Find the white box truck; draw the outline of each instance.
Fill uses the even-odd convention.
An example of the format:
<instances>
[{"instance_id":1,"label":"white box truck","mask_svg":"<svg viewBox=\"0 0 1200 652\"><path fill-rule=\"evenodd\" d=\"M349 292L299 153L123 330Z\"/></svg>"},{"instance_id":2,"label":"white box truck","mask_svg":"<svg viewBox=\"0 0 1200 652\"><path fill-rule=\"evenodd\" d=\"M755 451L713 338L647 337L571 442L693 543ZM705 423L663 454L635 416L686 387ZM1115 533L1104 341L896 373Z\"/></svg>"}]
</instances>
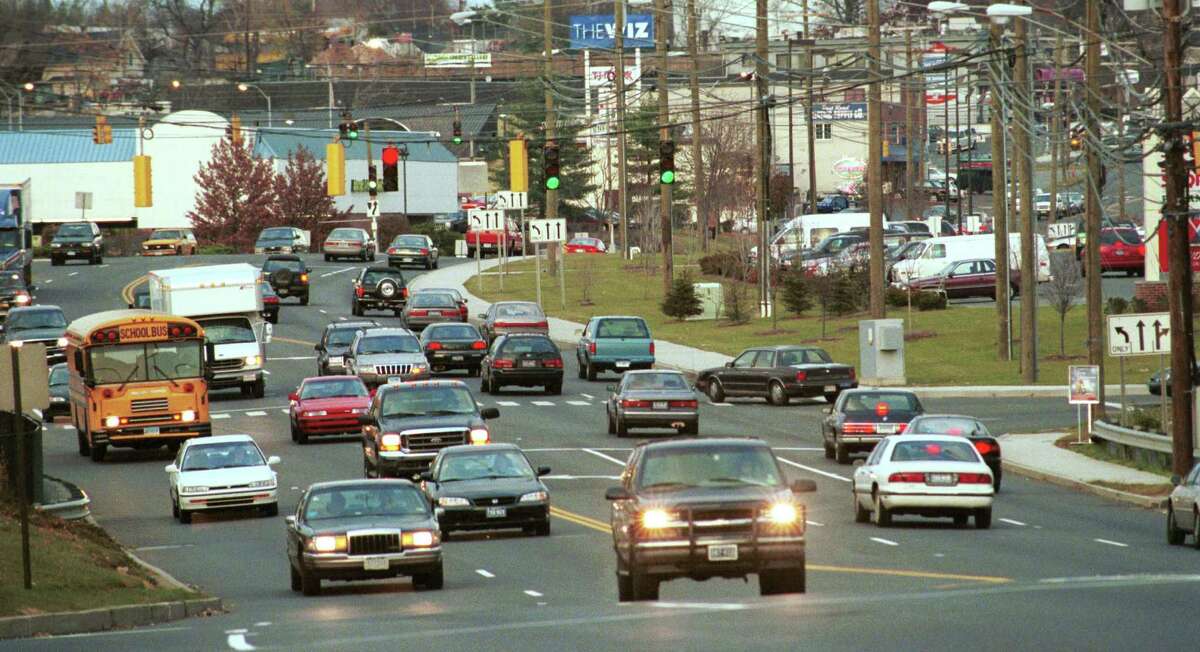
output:
<instances>
[{"instance_id":1,"label":"white box truck","mask_svg":"<svg viewBox=\"0 0 1200 652\"><path fill-rule=\"evenodd\" d=\"M975 259L995 259L995 234L951 236L934 237L924 240L901 260L897 261L892 267L891 280L902 285L914 280L934 276L951 263ZM1050 261L1045 239L1040 235L1035 234L1034 246L1036 257L1035 270L1039 284L1050 280ZM1010 264L1015 270L1020 268L1020 233L1009 233Z\"/></svg>"},{"instance_id":2,"label":"white box truck","mask_svg":"<svg viewBox=\"0 0 1200 652\"><path fill-rule=\"evenodd\" d=\"M240 388L244 395L262 398L265 391L264 365L267 345L272 337L272 326L263 319L263 294L260 270L248 264L234 264L179 268L148 272L148 281L151 310L191 318L204 327L207 341L212 347L210 388Z\"/></svg>"}]
</instances>

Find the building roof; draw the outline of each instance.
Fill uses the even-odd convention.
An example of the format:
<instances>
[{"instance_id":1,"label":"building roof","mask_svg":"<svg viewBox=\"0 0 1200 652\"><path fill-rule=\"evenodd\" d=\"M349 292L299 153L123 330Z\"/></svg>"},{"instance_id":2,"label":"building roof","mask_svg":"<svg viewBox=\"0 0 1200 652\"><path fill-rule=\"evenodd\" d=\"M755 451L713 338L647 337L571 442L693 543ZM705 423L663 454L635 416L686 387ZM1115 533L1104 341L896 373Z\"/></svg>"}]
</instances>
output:
<instances>
[{"instance_id":1,"label":"building roof","mask_svg":"<svg viewBox=\"0 0 1200 652\"><path fill-rule=\"evenodd\" d=\"M274 128L259 130L255 153L264 157L286 158L290 152L302 145L308 149L317 160L325 160L325 145L331 142L337 130L319 129ZM378 158L384 146L390 142L406 144L409 152L408 161L420 162L457 163L458 158L430 134L398 131L373 131L371 135L374 156ZM361 139L345 144L345 160L365 160L367 156L364 132L360 132Z\"/></svg>"},{"instance_id":2,"label":"building roof","mask_svg":"<svg viewBox=\"0 0 1200 652\"><path fill-rule=\"evenodd\" d=\"M0 131L0 165L25 164L130 162L136 151L136 130L113 128L113 143L104 145L97 145L92 142L91 129L67 129L40 131Z\"/></svg>"}]
</instances>

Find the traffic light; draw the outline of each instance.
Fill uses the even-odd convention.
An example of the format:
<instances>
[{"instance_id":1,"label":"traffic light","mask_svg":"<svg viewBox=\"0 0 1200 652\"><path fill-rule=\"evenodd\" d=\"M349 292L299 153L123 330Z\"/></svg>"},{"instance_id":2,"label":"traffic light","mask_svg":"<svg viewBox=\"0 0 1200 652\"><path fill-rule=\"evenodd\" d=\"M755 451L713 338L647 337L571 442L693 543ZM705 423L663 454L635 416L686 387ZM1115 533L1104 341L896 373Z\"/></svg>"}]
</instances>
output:
<instances>
[{"instance_id":1,"label":"traffic light","mask_svg":"<svg viewBox=\"0 0 1200 652\"><path fill-rule=\"evenodd\" d=\"M327 177L327 196L339 196L345 194L345 149L340 143L329 143L326 147Z\"/></svg>"},{"instance_id":2,"label":"traffic light","mask_svg":"<svg viewBox=\"0 0 1200 652\"><path fill-rule=\"evenodd\" d=\"M226 128L226 135L234 146L240 146L242 142L241 123L240 118L236 114L231 117L230 123Z\"/></svg>"},{"instance_id":3,"label":"traffic light","mask_svg":"<svg viewBox=\"0 0 1200 652\"><path fill-rule=\"evenodd\" d=\"M463 142L461 121L456 117L454 120L452 127L452 140L453 144L458 145Z\"/></svg>"},{"instance_id":4,"label":"traffic light","mask_svg":"<svg viewBox=\"0 0 1200 652\"><path fill-rule=\"evenodd\" d=\"M383 172L383 192L393 192L399 190L397 165L400 158L400 151L395 145L391 144L385 146L382 152Z\"/></svg>"},{"instance_id":5,"label":"traffic light","mask_svg":"<svg viewBox=\"0 0 1200 652\"><path fill-rule=\"evenodd\" d=\"M670 140L665 140L660 143L660 183L664 185L673 185L676 179L675 164L674 156L676 147L674 141Z\"/></svg>"},{"instance_id":6,"label":"traffic light","mask_svg":"<svg viewBox=\"0 0 1200 652\"><path fill-rule=\"evenodd\" d=\"M377 169L373 162L368 167L368 190L369 196L373 199L377 196L378 188Z\"/></svg>"},{"instance_id":7,"label":"traffic light","mask_svg":"<svg viewBox=\"0 0 1200 652\"><path fill-rule=\"evenodd\" d=\"M134 171L135 195L135 207L140 208L145 208L152 207L152 189L151 166L151 157L144 155L136 155L133 157Z\"/></svg>"},{"instance_id":8,"label":"traffic light","mask_svg":"<svg viewBox=\"0 0 1200 652\"><path fill-rule=\"evenodd\" d=\"M349 113L344 113L342 117L343 118L339 125L339 134L342 140L357 140L359 135L357 124L352 118Z\"/></svg>"},{"instance_id":9,"label":"traffic light","mask_svg":"<svg viewBox=\"0 0 1200 652\"><path fill-rule=\"evenodd\" d=\"M93 143L99 145L112 143L112 127L109 125L105 116L95 116L95 125L93 129Z\"/></svg>"},{"instance_id":10,"label":"traffic light","mask_svg":"<svg viewBox=\"0 0 1200 652\"><path fill-rule=\"evenodd\" d=\"M519 138L509 141L509 150L510 190L517 192L528 192L528 155L525 139Z\"/></svg>"},{"instance_id":11,"label":"traffic light","mask_svg":"<svg viewBox=\"0 0 1200 652\"><path fill-rule=\"evenodd\" d=\"M555 142L547 145L543 148L543 163L544 181L545 189L550 190L556 190L561 186L560 171L560 159L558 146Z\"/></svg>"}]
</instances>

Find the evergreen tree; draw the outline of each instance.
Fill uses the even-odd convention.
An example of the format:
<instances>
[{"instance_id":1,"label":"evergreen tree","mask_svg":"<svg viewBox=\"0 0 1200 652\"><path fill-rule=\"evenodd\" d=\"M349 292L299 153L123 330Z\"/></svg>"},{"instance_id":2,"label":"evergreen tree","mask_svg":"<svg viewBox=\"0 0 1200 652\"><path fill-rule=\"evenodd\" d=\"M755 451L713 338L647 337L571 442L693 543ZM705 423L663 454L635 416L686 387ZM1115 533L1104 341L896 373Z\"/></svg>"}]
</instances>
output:
<instances>
[{"instance_id":1,"label":"evergreen tree","mask_svg":"<svg viewBox=\"0 0 1200 652\"><path fill-rule=\"evenodd\" d=\"M672 286L661 305L661 310L666 315L682 321L688 317L699 315L703 312L701 301L694 288L694 280L690 273L686 272L673 280Z\"/></svg>"},{"instance_id":2,"label":"evergreen tree","mask_svg":"<svg viewBox=\"0 0 1200 652\"><path fill-rule=\"evenodd\" d=\"M781 299L788 311L797 316L801 315L813 307L813 292L808 279L802 271L793 271L783 276L783 293Z\"/></svg>"}]
</instances>

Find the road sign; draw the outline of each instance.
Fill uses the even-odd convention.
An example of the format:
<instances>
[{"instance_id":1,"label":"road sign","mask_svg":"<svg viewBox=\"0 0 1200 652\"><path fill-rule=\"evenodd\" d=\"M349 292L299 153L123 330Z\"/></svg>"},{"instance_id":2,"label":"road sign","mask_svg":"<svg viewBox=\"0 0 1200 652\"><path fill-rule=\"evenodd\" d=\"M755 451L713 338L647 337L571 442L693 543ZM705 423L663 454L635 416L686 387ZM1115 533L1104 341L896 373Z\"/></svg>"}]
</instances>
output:
<instances>
[{"instance_id":1,"label":"road sign","mask_svg":"<svg viewBox=\"0 0 1200 652\"><path fill-rule=\"evenodd\" d=\"M528 196L527 192L501 191L494 194L490 203L492 208L500 210L515 210L528 208Z\"/></svg>"},{"instance_id":2,"label":"road sign","mask_svg":"<svg viewBox=\"0 0 1200 652\"><path fill-rule=\"evenodd\" d=\"M503 210L470 209L468 213L469 229L475 231L498 231L504 228Z\"/></svg>"},{"instance_id":3,"label":"road sign","mask_svg":"<svg viewBox=\"0 0 1200 652\"><path fill-rule=\"evenodd\" d=\"M567 229L566 228L566 220L562 218L556 219L543 219L531 220L529 224L530 242L537 244L551 242L561 242L566 240Z\"/></svg>"},{"instance_id":4,"label":"road sign","mask_svg":"<svg viewBox=\"0 0 1200 652\"><path fill-rule=\"evenodd\" d=\"M1110 315L1107 319L1107 331L1109 346L1109 355L1114 356L1130 356L1164 354L1170 352L1169 313L1154 313Z\"/></svg>"},{"instance_id":5,"label":"road sign","mask_svg":"<svg viewBox=\"0 0 1200 652\"><path fill-rule=\"evenodd\" d=\"M1069 404L1085 404L1090 405L1099 403L1098 393L1099 383L1099 365L1071 365L1069 369Z\"/></svg>"},{"instance_id":6,"label":"road sign","mask_svg":"<svg viewBox=\"0 0 1200 652\"><path fill-rule=\"evenodd\" d=\"M1047 239L1068 238L1076 235L1077 227L1076 223L1072 222L1057 222L1047 226Z\"/></svg>"},{"instance_id":7,"label":"road sign","mask_svg":"<svg viewBox=\"0 0 1200 652\"><path fill-rule=\"evenodd\" d=\"M368 201L367 203L366 216L370 218L378 218L380 215L380 211L378 201Z\"/></svg>"},{"instance_id":8,"label":"road sign","mask_svg":"<svg viewBox=\"0 0 1200 652\"><path fill-rule=\"evenodd\" d=\"M77 191L75 194L75 209L88 210L92 209L93 195L91 192L81 192Z\"/></svg>"}]
</instances>

